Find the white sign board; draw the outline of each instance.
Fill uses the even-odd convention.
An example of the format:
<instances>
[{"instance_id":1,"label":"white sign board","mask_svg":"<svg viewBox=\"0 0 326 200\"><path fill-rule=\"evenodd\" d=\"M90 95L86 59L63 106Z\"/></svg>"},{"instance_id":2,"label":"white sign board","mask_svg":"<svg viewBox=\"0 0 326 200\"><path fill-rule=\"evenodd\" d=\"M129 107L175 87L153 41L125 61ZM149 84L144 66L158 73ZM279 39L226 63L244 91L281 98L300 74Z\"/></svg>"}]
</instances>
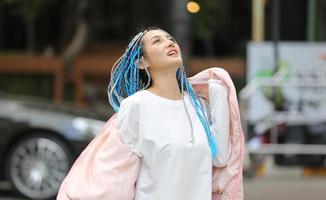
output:
<instances>
[{"instance_id":1,"label":"white sign board","mask_svg":"<svg viewBox=\"0 0 326 200\"><path fill-rule=\"evenodd\" d=\"M326 43L291 42L281 42L278 44L279 54L279 60L290 68L291 74L297 70L303 70L307 72L315 72L319 70L326 71ZM247 46L247 83L267 72L271 72L274 71L274 54L273 43L270 42L260 43L249 42ZM273 104L266 97L266 96L262 90L260 90L249 99L249 109L247 112L247 117L253 121L255 121L271 113L273 109ZM282 89L282 93L289 102L294 103L300 96L304 95L301 90L287 89ZM326 87L324 93L326 96ZM306 91L308 96L309 91Z\"/></svg>"}]
</instances>

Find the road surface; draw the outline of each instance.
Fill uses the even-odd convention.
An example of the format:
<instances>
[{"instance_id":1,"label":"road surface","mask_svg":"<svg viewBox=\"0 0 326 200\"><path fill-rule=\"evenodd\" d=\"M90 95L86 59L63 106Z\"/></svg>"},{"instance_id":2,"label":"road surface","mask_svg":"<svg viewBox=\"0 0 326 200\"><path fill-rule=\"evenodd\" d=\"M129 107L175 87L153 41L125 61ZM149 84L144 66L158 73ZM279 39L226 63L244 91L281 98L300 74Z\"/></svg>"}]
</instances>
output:
<instances>
[{"instance_id":1,"label":"road surface","mask_svg":"<svg viewBox=\"0 0 326 200\"><path fill-rule=\"evenodd\" d=\"M245 200L309 200L326 200L326 177L312 177L290 176L281 176L271 176L257 177L253 179L245 179L244 183L245 191ZM25 198L20 198L12 192L11 193L8 189L0 191L0 200L26 200Z\"/></svg>"}]
</instances>

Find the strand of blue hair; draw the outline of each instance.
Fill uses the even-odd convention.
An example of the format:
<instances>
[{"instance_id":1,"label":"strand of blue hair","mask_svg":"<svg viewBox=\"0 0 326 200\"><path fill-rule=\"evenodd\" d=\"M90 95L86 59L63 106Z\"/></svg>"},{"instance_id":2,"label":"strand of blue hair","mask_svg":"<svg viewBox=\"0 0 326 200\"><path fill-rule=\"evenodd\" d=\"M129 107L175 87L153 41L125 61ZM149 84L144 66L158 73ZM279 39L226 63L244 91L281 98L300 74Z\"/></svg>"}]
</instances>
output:
<instances>
[{"instance_id":1,"label":"strand of blue hair","mask_svg":"<svg viewBox=\"0 0 326 200\"><path fill-rule=\"evenodd\" d=\"M200 104L200 100L196 94L190 83L187 80L183 67L178 69L177 74L177 78L182 79L179 81L181 84L181 88L185 88L183 89L188 93L191 98L192 103L195 109L196 113L199 118L200 121L204 128L208 141L211 150L212 156L216 157L218 153L218 150L215 139L211 131L207 113L206 114L206 109Z\"/></svg>"},{"instance_id":2,"label":"strand of blue hair","mask_svg":"<svg viewBox=\"0 0 326 200\"><path fill-rule=\"evenodd\" d=\"M139 61L142 54L142 47L140 44L141 34L137 34L128 46L124 54L112 71L110 83L108 87L108 92L109 102L114 110L117 112L119 111L121 101L131 95L140 90L144 89L144 83L141 83L139 73L140 75ZM200 121L204 128L212 154L215 158L218 153L218 150L215 139L211 133L210 126L205 108L200 104L200 100L193 89L191 85L188 81L183 67L181 66L177 71L176 75L179 85L180 90L183 94L184 91L189 94L192 103L198 116Z\"/></svg>"}]
</instances>

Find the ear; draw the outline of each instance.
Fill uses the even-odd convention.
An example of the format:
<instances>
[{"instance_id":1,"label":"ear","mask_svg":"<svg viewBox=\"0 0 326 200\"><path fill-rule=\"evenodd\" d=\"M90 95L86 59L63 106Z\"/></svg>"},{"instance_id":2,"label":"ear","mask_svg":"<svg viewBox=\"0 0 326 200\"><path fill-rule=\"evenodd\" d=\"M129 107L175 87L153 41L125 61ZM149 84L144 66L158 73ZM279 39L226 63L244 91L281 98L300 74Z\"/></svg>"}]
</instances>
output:
<instances>
[{"instance_id":1,"label":"ear","mask_svg":"<svg viewBox=\"0 0 326 200\"><path fill-rule=\"evenodd\" d=\"M146 69L144 68L149 67L148 61L143 57L145 56L141 56L140 60L139 61L139 68L142 69Z\"/></svg>"}]
</instances>

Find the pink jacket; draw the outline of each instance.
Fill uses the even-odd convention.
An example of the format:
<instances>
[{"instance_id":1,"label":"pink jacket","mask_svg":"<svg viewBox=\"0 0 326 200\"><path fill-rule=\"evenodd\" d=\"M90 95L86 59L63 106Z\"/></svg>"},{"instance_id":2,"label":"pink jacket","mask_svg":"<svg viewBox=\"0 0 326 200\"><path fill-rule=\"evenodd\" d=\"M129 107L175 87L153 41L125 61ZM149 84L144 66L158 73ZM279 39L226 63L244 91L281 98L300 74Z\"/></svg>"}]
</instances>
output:
<instances>
[{"instance_id":1,"label":"pink jacket","mask_svg":"<svg viewBox=\"0 0 326 200\"><path fill-rule=\"evenodd\" d=\"M134 198L135 186L137 179L140 162L140 158L134 153L129 148L122 140L116 128L116 122L117 116L115 113L108 121L99 133L81 154L62 183L56 200L131 200ZM228 89L228 95L230 115L230 129L231 147L232 151L227 166L222 168L217 168L213 167L212 182L212 200L239 200L243 199L243 188L242 171L244 152L244 140L235 88L229 75L223 68L209 68L188 79L198 95L208 98L208 79L215 79L224 83Z\"/></svg>"}]
</instances>

